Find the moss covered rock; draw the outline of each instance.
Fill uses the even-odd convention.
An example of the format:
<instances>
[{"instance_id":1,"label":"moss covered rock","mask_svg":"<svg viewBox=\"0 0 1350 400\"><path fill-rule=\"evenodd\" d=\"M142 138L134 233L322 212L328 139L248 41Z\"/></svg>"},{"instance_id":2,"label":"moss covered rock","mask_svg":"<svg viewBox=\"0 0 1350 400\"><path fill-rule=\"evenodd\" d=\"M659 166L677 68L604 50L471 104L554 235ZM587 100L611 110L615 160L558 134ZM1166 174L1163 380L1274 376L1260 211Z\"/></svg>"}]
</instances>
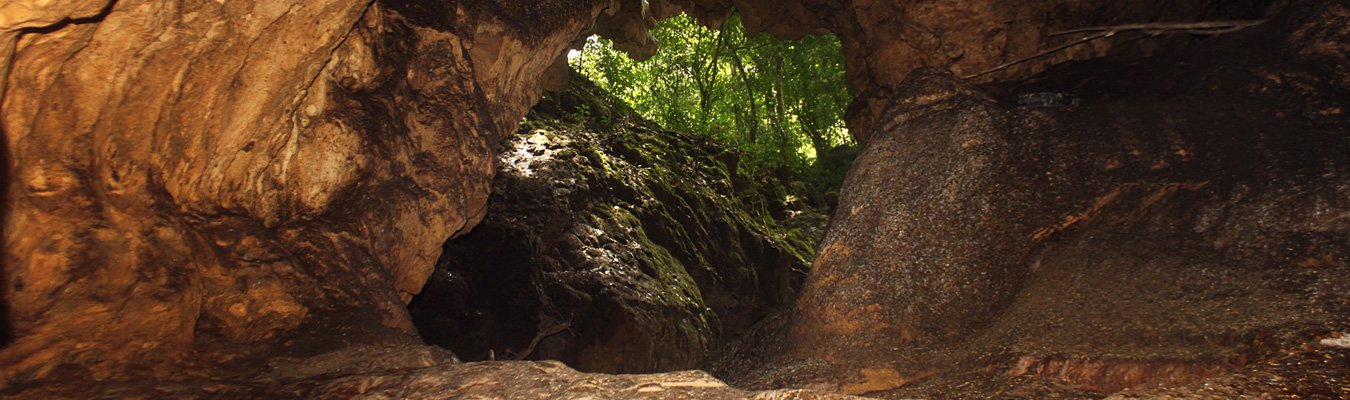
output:
<instances>
[{"instance_id":1,"label":"moss covered rock","mask_svg":"<svg viewBox=\"0 0 1350 400\"><path fill-rule=\"evenodd\" d=\"M738 152L700 138L665 130L636 116L630 109L576 75L567 93L546 96L522 125L521 132L502 145L488 216L471 234L447 243L433 278L411 308L424 337L470 360L497 358L559 359L587 371L642 372L692 368L720 343L740 333L778 307L792 301L806 274L817 238L812 221L822 218L796 204L803 203L771 175L742 166Z\"/></svg>"}]
</instances>

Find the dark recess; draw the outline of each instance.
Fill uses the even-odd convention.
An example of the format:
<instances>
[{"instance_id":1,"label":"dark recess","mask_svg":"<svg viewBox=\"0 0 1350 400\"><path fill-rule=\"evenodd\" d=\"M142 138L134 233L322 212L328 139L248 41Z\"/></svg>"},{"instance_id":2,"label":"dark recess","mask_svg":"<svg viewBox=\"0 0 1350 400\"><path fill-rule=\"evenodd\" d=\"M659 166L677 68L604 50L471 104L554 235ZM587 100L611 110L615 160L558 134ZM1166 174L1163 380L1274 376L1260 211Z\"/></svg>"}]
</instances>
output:
<instances>
[{"instance_id":1,"label":"dark recess","mask_svg":"<svg viewBox=\"0 0 1350 400\"><path fill-rule=\"evenodd\" d=\"M524 349L537 330L540 294L531 292L536 278L530 266L530 249L520 247L519 242L510 240L509 232L500 232L489 225L474 230L463 237L447 242L433 277L408 306L422 339L427 343L451 349L461 359L467 361L488 360L490 351L496 359L505 359Z\"/></svg>"},{"instance_id":2,"label":"dark recess","mask_svg":"<svg viewBox=\"0 0 1350 400\"><path fill-rule=\"evenodd\" d=\"M413 24L443 31L453 31L453 17L456 13L450 2L430 1L412 1L386 0L379 3L397 12Z\"/></svg>"}]
</instances>

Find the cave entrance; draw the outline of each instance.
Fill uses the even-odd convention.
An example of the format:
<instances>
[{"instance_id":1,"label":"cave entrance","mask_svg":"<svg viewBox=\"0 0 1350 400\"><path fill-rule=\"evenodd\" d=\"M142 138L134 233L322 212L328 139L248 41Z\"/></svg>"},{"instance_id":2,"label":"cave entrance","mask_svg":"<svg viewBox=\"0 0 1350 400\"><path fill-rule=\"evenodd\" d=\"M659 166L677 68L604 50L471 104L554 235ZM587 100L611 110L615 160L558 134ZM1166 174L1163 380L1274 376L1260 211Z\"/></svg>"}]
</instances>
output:
<instances>
[{"instance_id":1,"label":"cave entrance","mask_svg":"<svg viewBox=\"0 0 1350 400\"><path fill-rule=\"evenodd\" d=\"M735 15L712 30L683 14L661 21L650 33L663 49L648 60L636 61L625 54L626 45L592 35L567 55L571 70L568 91L546 94L499 151L488 215L471 233L447 242L434 274L409 308L425 341L452 349L463 360L559 359L580 370L600 372L650 372L695 368L722 346L793 301L804 280L844 176L856 151L842 118L853 96L846 81L839 41L831 36L813 36L791 42L749 33Z\"/></svg>"}]
</instances>

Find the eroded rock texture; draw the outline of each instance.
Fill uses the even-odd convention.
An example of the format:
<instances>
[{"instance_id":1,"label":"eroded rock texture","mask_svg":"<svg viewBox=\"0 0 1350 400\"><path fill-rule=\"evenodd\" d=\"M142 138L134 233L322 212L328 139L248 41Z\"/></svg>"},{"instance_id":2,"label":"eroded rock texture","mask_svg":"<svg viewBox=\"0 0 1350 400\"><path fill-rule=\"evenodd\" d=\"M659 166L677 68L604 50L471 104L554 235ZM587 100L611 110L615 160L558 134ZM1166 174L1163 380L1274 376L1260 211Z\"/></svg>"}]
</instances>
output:
<instances>
[{"instance_id":1,"label":"eroded rock texture","mask_svg":"<svg viewBox=\"0 0 1350 400\"><path fill-rule=\"evenodd\" d=\"M568 92L547 96L527 118L521 133L507 142L500 152L488 216L472 234L450 241L426 290L410 307L423 336L469 360L522 357L535 336L567 322L568 329L539 342L530 358L561 360L581 370L609 372L650 372L692 368L725 339L734 338L771 311L789 304L804 279L817 238L801 229L784 229L774 220L809 211L786 209L787 192L770 174L742 166L738 152L683 133L662 130L576 74Z\"/></svg>"},{"instance_id":2,"label":"eroded rock texture","mask_svg":"<svg viewBox=\"0 0 1350 400\"><path fill-rule=\"evenodd\" d=\"M539 93L540 78L575 37L588 27L602 6L588 1L302 2L18 2L6 3L0 24L7 37L3 118L9 181L4 235L5 295L14 342L0 351L0 379L11 383L83 376L98 379L171 374L185 364L233 363L285 354L312 354L349 345L417 341L403 304L422 288L447 237L464 233L484 215L494 144L511 131Z\"/></svg>"},{"instance_id":3,"label":"eroded rock texture","mask_svg":"<svg viewBox=\"0 0 1350 400\"><path fill-rule=\"evenodd\" d=\"M1335 398L1350 394L1345 387L1323 383L1350 379L1343 348L1317 345L1320 338L1346 330L1350 219L1347 125L1345 56L1325 50L1345 47L1347 10L1342 4L1312 3L1278 12L1267 26L1175 48L1147 59L1129 62L1114 58L1064 65L1024 82L975 87L945 71L918 69L892 96L849 177L796 312L768 326L717 367L733 382L751 387L808 386L889 397L928 396L1094 397L1141 385L1225 384L1210 396L1276 392ZM1051 108L1017 107L1016 95L1050 91L1076 94L1082 106ZM1285 361L1306 364L1301 370L1274 368ZM1278 384L1255 384L1251 376L1273 377Z\"/></svg>"},{"instance_id":4,"label":"eroded rock texture","mask_svg":"<svg viewBox=\"0 0 1350 400\"><path fill-rule=\"evenodd\" d=\"M4 209L0 395L203 397L403 396L501 390L525 396L599 387L597 396L755 396L719 387L683 390L702 376L623 377L583 375L548 364L451 364L451 354L418 345L405 306L431 272L445 239L468 232L485 214L495 144L514 130L567 46L589 31L608 33L638 56L655 48L644 28L682 9L711 24L736 9L751 27L786 36L833 31L844 43L851 81L859 91L848 125L866 145L841 197L837 215L797 311L770 321L718 367L721 374L750 387L810 386L890 397L918 395L1040 397L1149 396L1235 396L1284 392L1346 398L1346 348L1319 344L1347 328L1346 184L1347 6L1339 1L1162 1L1050 0L1029 2L880 0L462 1L15 1L0 4ZM1058 30L1123 23L1271 17L1264 25L1219 37L1117 35L966 80L961 79L1078 39L1050 35ZM1016 94L1047 90L1073 93L1083 101L1078 109L1015 108ZM980 87L970 83L1038 74L1038 79ZM1104 56L1100 61L1049 68L1066 61Z\"/></svg>"}]
</instances>

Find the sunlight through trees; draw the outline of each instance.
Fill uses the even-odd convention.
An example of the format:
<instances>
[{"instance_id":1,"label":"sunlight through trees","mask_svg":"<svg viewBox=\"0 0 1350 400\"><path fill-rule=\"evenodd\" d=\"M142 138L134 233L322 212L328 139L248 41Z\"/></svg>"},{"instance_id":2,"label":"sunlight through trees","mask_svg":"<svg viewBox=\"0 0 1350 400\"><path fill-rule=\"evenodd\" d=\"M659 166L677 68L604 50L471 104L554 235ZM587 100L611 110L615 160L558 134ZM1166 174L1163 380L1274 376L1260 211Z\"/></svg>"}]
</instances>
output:
<instances>
[{"instance_id":1,"label":"sunlight through trees","mask_svg":"<svg viewBox=\"0 0 1350 400\"><path fill-rule=\"evenodd\" d=\"M570 61L573 67L603 87L631 104L638 112L670 129L707 136L745 150L750 162L773 168L786 167L802 172L812 166L815 159L837 146L852 143L843 123L843 115L852 97L846 82L839 41L834 36L810 36L798 41L779 40L764 34L748 35L738 16L730 18L717 29L705 28L692 18L682 14L660 22L652 34L661 43L661 50L649 61L635 62L614 48L610 41L592 35L582 51L571 54Z\"/></svg>"}]
</instances>

